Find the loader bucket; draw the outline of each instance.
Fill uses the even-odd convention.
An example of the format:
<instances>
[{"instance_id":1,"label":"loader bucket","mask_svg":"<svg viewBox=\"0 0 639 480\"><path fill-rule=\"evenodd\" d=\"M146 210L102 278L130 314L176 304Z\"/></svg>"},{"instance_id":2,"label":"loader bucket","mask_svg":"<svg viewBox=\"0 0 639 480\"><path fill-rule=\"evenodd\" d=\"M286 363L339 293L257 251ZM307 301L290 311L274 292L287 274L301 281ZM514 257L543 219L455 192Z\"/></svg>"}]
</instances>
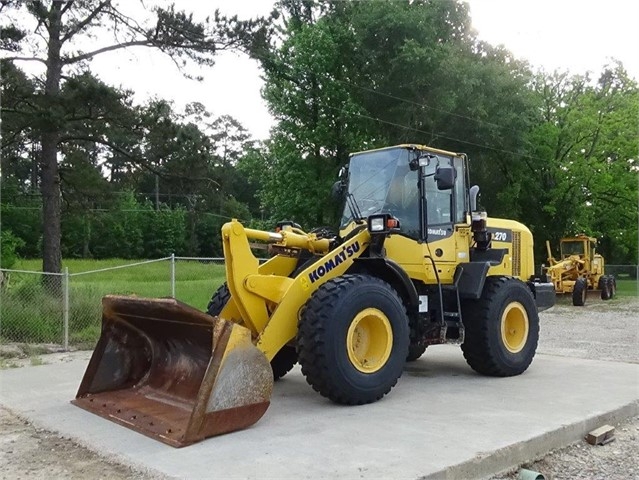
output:
<instances>
[{"instance_id":1,"label":"loader bucket","mask_svg":"<svg viewBox=\"0 0 639 480\"><path fill-rule=\"evenodd\" d=\"M269 406L273 385L273 376L269 361L252 343L250 331L242 326L208 315L173 299L154 299L120 296L107 296L102 299L103 311L101 336L87 368L73 404L108 419L175 447L186 446L208 437L246 428L259 420Z\"/></svg>"}]
</instances>

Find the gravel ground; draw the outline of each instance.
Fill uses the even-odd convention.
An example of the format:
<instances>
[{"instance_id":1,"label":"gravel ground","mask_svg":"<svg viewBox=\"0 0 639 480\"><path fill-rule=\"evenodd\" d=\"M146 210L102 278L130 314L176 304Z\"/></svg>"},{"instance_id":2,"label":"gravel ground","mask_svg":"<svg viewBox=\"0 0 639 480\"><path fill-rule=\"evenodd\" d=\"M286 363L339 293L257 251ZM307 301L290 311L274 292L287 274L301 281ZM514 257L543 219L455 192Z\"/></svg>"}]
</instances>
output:
<instances>
[{"instance_id":1,"label":"gravel ground","mask_svg":"<svg viewBox=\"0 0 639 480\"><path fill-rule=\"evenodd\" d=\"M623 298L605 302L590 296L584 307L573 307L568 299L561 299L555 307L540 314L541 327L538 353L581 358L635 363L639 363L639 298ZM534 459L520 467L545 474L546 479L564 480L635 480L639 479L639 415L615 426L615 441L602 446L592 446L583 440L564 448L552 451L540 459ZM489 480L517 480L519 468L494 476ZM628 380L637 383L637 378Z\"/></svg>"},{"instance_id":2,"label":"gravel ground","mask_svg":"<svg viewBox=\"0 0 639 480\"><path fill-rule=\"evenodd\" d=\"M562 298L556 307L540 315L541 331L538 353L582 358L639 363L639 298L625 298L604 302L593 297L588 299L585 307L574 307ZM75 480L99 478L121 480L132 478L144 480L155 480L161 478L145 472L136 471L111 461L54 433L43 430L18 417L8 410L0 407L0 479L68 479ZM564 479L638 480L639 473L639 416L615 426L615 441L603 446L591 446L583 440L565 448L550 452L541 459L533 459L521 467L543 473L547 478ZM90 352L55 353L49 355L50 348L39 349L2 346L0 350L0 368L14 368L69 361L74 358L90 358ZM518 478L519 468L491 477L491 480L513 480Z\"/></svg>"}]
</instances>

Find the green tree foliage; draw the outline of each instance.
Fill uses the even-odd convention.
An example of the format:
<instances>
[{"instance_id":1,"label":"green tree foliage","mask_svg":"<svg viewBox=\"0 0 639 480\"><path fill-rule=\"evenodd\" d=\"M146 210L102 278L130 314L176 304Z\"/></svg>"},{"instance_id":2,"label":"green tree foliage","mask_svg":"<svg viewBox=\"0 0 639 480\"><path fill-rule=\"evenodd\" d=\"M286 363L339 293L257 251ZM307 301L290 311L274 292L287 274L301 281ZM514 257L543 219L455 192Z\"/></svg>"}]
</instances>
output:
<instances>
[{"instance_id":1,"label":"green tree foliage","mask_svg":"<svg viewBox=\"0 0 639 480\"><path fill-rule=\"evenodd\" d=\"M264 95L272 113L279 122L264 150L254 153L244 169L254 171L253 179L262 181L263 186L261 199L265 208L273 219L291 218L310 226L332 221L335 217L334 207L327 193L340 165L346 163L349 153L355 146L363 143L368 136L358 114L362 110L353 100L344 82L352 79L355 63L349 60L349 55L353 54L354 36L346 24L323 14L322 10L332 8L330 4L321 1L317 6L311 2L283 1L285 34L281 47L261 59L267 76Z\"/></svg>"},{"instance_id":2,"label":"green tree foliage","mask_svg":"<svg viewBox=\"0 0 639 480\"><path fill-rule=\"evenodd\" d=\"M616 263L637 263L637 173L637 119L639 115L639 93L636 80L630 79L621 65L615 64L605 69L597 81L590 80L588 76L571 76L565 73L539 74L534 87L540 101L541 118L530 134L531 154L524 157L525 170L519 175L518 183L524 193L519 202L523 212L537 239L539 257L544 258L543 245L548 238L555 245L561 237L584 233L601 238L604 256Z\"/></svg>"},{"instance_id":3,"label":"green tree foliage","mask_svg":"<svg viewBox=\"0 0 639 480\"><path fill-rule=\"evenodd\" d=\"M287 0L282 2L284 39L262 62L266 73L265 99L279 122L265 151L250 161L260 165L263 185L261 199L273 218L291 217L309 226L335 221L335 209L329 197L330 186L339 167L347 161L348 153L368 148L403 143L420 143L469 153L481 159L474 167L478 179L495 179L495 188L508 173L509 157L524 149L526 131L535 112L526 85L530 75L525 65L515 61L507 51L478 41L471 30L467 4L453 0L434 2L404 0L357 2Z\"/></svg>"},{"instance_id":4,"label":"green tree foliage","mask_svg":"<svg viewBox=\"0 0 639 480\"><path fill-rule=\"evenodd\" d=\"M213 118L200 104L189 105L184 113L175 112L170 102L154 100L141 107L132 106L129 92L109 87L85 72L68 79L61 92L64 99L65 128L61 134L60 150L62 157L59 167L62 215L62 254L68 257L101 258L115 256L124 258L157 257L173 253L191 255L221 255L219 233L222 223L234 217L247 220L251 217L250 206L259 213L259 205L253 195L254 189L235 166L253 142L240 123L230 117ZM41 226L40 164L37 160L39 146L20 125L20 118L8 109L20 98L15 94L3 107L7 120L3 124L3 140L7 141L2 160L2 225L24 241L19 247L19 254L30 258L42 254ZM11 75L2 77L3 94L21 91L29 92L29 79L9 63Z\"/></svg>"},{"instance_id":5,"label":"green tree foliage","mask_svg":"<svg viewBox=\"0 0 639 480\"><path fill-rule=\"evenodd\" d=\"M17 250L24 244L23 240L13 235L11 231L7 229L3 229L0 233L0 268L5 268L10 269L15 263L18 258Z\"/></svg>"},{"instance_id":6,"label":"green tree foliage","mask_svg":"<svg viewBox=\"0 0 639 480\"><path fill-rule=\"evenodd\" d=\"M147 159L142 168L132 168L121 178L121 183L135 189L157 206L161 201L173 208L178 207L185 209L188 226L187 254L192 255L211 255L213 242L219 242L219 230L224 222L232 218L248 219L250 206L256 209L254 190L236 168L238 162L252 144L249 133L234 119L225 115L215 119L199 104L188 105L185 114L176 114L169 103L162 101L154 101L141 110L141 122L144 132L142 143L142 153Z\"/></svg>"},{"instance_id":7,"label":"green tree foliage","mask_svg":"<svg viewBox=\"0 0 639 480\"><path fill-rule=\"evenodd\" d=\"M15 54L5 58L11 61L34 61L45 66L37 102L31 102L28 109L14 112L24 117L32 115L30 122L34 126L40 145L40 187L43 205L43 271L61 272L61 215L59 157L62 142L73 139L65 137L64 131L68 129L68 121L63 90L64 84L63 73L68 74L72 69L83 68L96 56L106 52L135 47L143 47L156 49L168 55L181 67L193 62L202 65L213 65L215 53L220 50L235 49L253 50L266 39L267 29L264 21L240 21L235 17L227 18L216 11L213 17L201 22L196 21L191 14L178 10L172 5L167 8L155 7L150 11L154 18L147 24L142 24L127 15L119 2L109 0L97 1L14 0L0 3L2 37L0 49ZM97 39L108 38L107 31L112 39L102 44ZM97 121L106 122L98 116ZM28 18L30 22L18 20Z\"/></svg>"}]
</instances>

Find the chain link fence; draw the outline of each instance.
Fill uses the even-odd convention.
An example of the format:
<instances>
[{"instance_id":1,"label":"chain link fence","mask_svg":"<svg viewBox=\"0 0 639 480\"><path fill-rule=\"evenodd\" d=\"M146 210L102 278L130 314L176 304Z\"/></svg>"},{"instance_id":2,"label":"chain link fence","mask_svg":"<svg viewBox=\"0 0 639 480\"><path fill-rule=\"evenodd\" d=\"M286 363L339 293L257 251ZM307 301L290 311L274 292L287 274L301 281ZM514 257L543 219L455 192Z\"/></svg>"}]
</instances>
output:
<instances>
[{"instance_id":1,"label":"chain link fence","mask_svg":"<svg viewBox=\"0 0 639 480\"><path fill-rule=\"evenodd\" d=\"M143 297L173 297L200 310L204 311L212 294L225 279L224 258L171 257L81 272L56 274L19 270L0 269L0 344L16 343L33 344L54 344L65 350L71 348L93 348L100 334L101 322L101 298L107 294L137 295ZM639 285L638 281L639 265L606 265L606 273L616 276L619 294L639 295Z\"/></svg>"},{"instance_id":2,"label":"chain link fence","mask_svg":"<svg viewBox=\"0 0 639 480\"><path fill-rule=\"evenodd\" d=\"M136 295L142 297L172 297L204 311L213 292L224 280L224 258L191 258L170 256L165 258L80 272L71 273L66 268L62 275L20 270L0 269L0 344L16 343L56 345L65 350L71 348L93 348L99 336L101 325L101 298L108 294Z\"/></svg>"},{"instance_id":3,"label":"chain link fence","mask_svg":"<svg viewBox=\"0 0 639 480\"><path fill-rule=\"evenodd\" d=\"M639 265L613 265L605 264L605 273L610 275L614 275L618 279L638 280L639 274Z\"/></svg>"}]
</instances>

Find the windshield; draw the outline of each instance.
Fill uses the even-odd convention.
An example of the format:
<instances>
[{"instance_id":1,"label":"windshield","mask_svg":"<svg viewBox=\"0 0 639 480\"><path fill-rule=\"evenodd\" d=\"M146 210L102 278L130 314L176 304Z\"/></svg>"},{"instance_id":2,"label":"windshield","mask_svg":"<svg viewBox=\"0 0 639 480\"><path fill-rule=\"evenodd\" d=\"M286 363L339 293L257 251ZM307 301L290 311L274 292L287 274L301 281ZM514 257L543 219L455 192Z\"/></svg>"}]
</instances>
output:
<instances>
[{"instance_id":1,"label":"windshield","mask_svg":"<svg viewBox=\"0 0 639 480\"><path fill-rule=\"evenodd\" d=\"M561 247L562 252L562 257L573 255L584 255L584 241L568 241L566 242L562 242Z\"/></svg>"},{"instance_id":2,"label":"windshield","mask_svg":"<svg viewBox=\"0 0 639 480\"><path fill-rule=\"evenodd\" d=\"M404 148L391 148L382 150L361 153L352 155L349 166L349 188L348 192L356 202L364 218L377 213L386 212L391 213L399 218L403 231L415 230L418 226L418 206L419 198L417 180L417 172L409 170L409 151ZM346 205L341 221L342 228L354 219L350 210Z\"/></svg>"}]
</instances>

